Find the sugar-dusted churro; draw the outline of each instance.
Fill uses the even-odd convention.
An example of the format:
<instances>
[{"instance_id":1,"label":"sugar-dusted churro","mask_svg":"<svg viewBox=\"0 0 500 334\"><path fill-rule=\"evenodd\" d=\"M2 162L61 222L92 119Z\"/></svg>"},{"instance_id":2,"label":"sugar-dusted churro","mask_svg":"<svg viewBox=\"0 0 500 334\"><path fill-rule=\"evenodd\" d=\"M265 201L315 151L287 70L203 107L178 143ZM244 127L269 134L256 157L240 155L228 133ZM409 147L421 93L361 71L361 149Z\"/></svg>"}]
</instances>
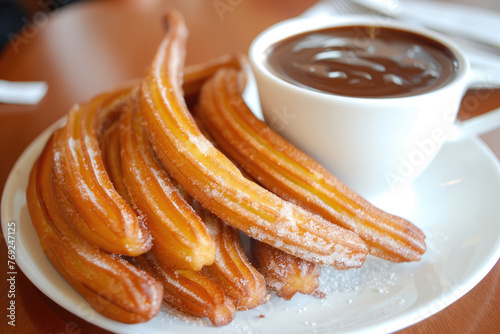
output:
<instances>
[{"instance_id":1,"label":"sugar-dusted churro","mask_svg":"<svg viewBox=\"0 0 500 334\"><path fill-rule=\"evenodd\" d=\"M219 68L239 68L240 64L239 56L227 54L216 58L212 59L199 64L188 66L185 68L183 76L183 83L182 87L184 98L188 104L194 104L198 98L199 93L204 82L210 78Z\"/></svg>"},{"instance_id":2,"label":"sugar-dusted churro","mask_svg":"<svg viewBox=\"0 0 500 334\"><path fill-rule=\"evenodd\" d=\"M158 313L162 301L180 312L197 317L207 317L216 327L228 324L234 319L236 311L254 308L269 300L266 285L284 299L289 299L298 292L304 294L317 293L320 265L331 265L338 269L358 268L363 264L368 253L396 262L418 260L425 251L425 235L414 224L376 208L344 185L313 160L287 142L254 116L243 100L245 59L238 56L224 56L183 70L184 54L187 31L182 17L174 10L166 15L167 32L151 65L142 79L73 107L67 117L66 124L52 135L32 170L27 191L28 208L43 251L58 272L102 315L124 323L146 322ZM240 237L244 232L252 238L253 266L244 253ZM195 108L198 126L188 109L188 105Z\"/></svg>"},{"instance_id":3,"label":"sugar-dusted churro","mask_svg":"<svg viewBox=\"0 0 500 334\"><path fill-rule=\"evenodd\" d=\"M120 132L120 122L115 121L107 127L103 132L100 138L100 146L104 165L110 179L110 180L117 191L130 206L131 204L131 200L123 180L121 157Z\"/></svg>"},{"instance_id":4,"label":"sugar-dusted churro","mask_svg":"<svg viewBox=\"0 0 500 334\"><path fill-rule=\"evenodd\" d=\"M123 179L134 207L141 215L152 235L154 240L152 250L159 262L165 266L180 269L200 270L203 266L212 264L215 259L215 245L213 239L204 223L182 196L172 183L169 176L157 158L142 124L142 119L136 108L135 97L124 108L120 119L121 147L121 158Z\"/></svg>"},{"instance_id":5,"label":"sugar-dusted churro","mask_svg":"<svg viewBox=\"0 0 500 334\"><path fill-rule=\"evenodd\" d=\"M110 177L111 181L120 195L130 204L131 202L128 196L128 192L123 182L115 182L122 179L120 148L120 140L119 123L115 120L122 111L117 108L114 113L102 130L100 137L100 148L102 153L104 165ZM240 65L239 57L227 54L199 64L192 65L185 68L182 88L184 93L184 98L192 103L197 101L203 83L211 77L219 68L238 68ZM129 83L128 87L131 93L140 83L140 79Z\"/></svg>"},{"instance_id":6,"label":"sugar-dusted churro","mask_svg":"<svg viewBox=\"0 0 500 334\"><path fill-rule=\"evenodd\" d=\"M320 265L300 259L271 246L253 239L251 243L252 253L252 262L260 273L264 276L266 283L270 289L275 291L277 296L289 301L297 292L308 295L316 291L319 286L319 277L321 273Z\"/></svg>"},{"instance_id":7,"label":"sugar-dusted churro","mask_svg":"<svg viewBox=\"0 0 500 334\"><path fill-rule=\"evenodd\" d=\"M349 268L361 266L366 258L367 248L363 241L354 233L329 223L323 219L279 198L261 187L243 177L236 167L201 134L187 108L183 99L179 81L182 68L184 47L187 32L182 17L173 11L167 15L168 31L141 85L140 108L142 117L156 153L168 171L181 185L188 192L206 208L230 224L255 238L302 258L338 268Z\"/></svg>"},{"instance_id":8,"label":"sugar-dusted churro","mask_svg":"<svg viewBox=\"0 0 500 334\"><path fill-rule=\"evenodd\" d=\"M252 239L251 245L252 255L252 263L263 276L268 287L276 292L277 296L289 300L298 292L305 294L311 294L318 288L319 284L320 266L316 264L291 255L269 245ZM219 148L220 146L210 134L203 122L200 118L195 116L196 123L202 132L212 143L215 147ZM250 180L254 179L247 173L235 162L236 166L241 169L242 174ZM217 231L221 230L220 226ZM227 224L221 226L227 226Z\"/></svg>"},{"instance_id":9,"label":"sugar-dusted churro","mask_svg":"<svg viewBox=\"0 0 500 334\"><path fill-rule=\"evenodd\" d=\"M266 287L266 283L263 277L251 264L245 254L240 239L239 231L224 222L198 204L194 206L203 218L215 240L216 248L216 259L213 265L204 267L202 271L217 282L234 302L237 310L245 310L254 308L266 302L269 298Z\"/></svg>"},{"instance_id":10,"label":"sugar-dusted churro","mask_svg":"<svg viewBox=\"0 0 500 334\"><path fill-rule=\"evenodd\" d=\"M55 144L54 177L60 185L65 195L75 210L83 218L77 222L69 221L73 228L90 242L112 253L135 256L143 253L150 249L152 245L151 235L134 211L118 193L110 180L103 162L99 142L99 138L102 130L108 122L117 117L123 105L130 95L130 89L120 89L114 92L100 95L88 103L75 106L69 113L66 126L57 132Z\"/></svg>"},{"instance_id":11,"label":"sugar-dusted churro","mask_svg":"<svg viewBox=\"0 0 500 334\"><path fill-rule=\"evenodd\" d=\"M204 85L200 98L200 108L197 114L225 153L233 159L258 182L276 194L338 225L355 232L367 243L371 254L396 262L407 261L418 261L426 249L424 233L409 221L378 209L346 186L311 158L285 140L261 121L257 119L241 97L244 86L243 73L232 69L221 69L211 80Z\"/></svg>"},{"instance_id":12,"label":"sugar-dusted churro","mask_svg":"<svg viewBox=\"0 0 500 334\"><path fill-rule=\"evenodd\" d=\"M233 302L224 292L222 288L206 275L197 271L187 270L179 270L165 267L160 264L152 253L150 252L138 257L134 258L133 261L138 267L148 272L159 281L163 285L164 293L164 302L173 308L183 313L197 317L208 317L211 322L217 326L222 326L228 324L234 319L235 313L235 308Z\"/></svg>"},{"instance_id":13,"label":"sugar-dusted churro","mask_svg":"<svg viewBox=\"0 0 500 334\"><path fill-rule=\"evenodd\" d=\"M73 210L70 203L66 202L62 208L56 203L52 189L59 186L52 181L53 147L53 136L47 145L32 170L27 191L27 202L32 221L39 238L43 251L56 269L87 301L97 312L114 320L126 323L137 323L147 321L156 315L160 308L162 297L162 288L160 284L145 272L136 268L116 255L111 255L88 243L70 227L62 214L61 210L69 210L76 218L79 214Z\"/></svg>"},{"instance_id":14,"label":"sugar-dusted churro","mask_svg":"<svg viewBox=\"0 0 500 334\"><path fill-rule=\"evenodd\" d=\"M240 310L253 308L267 301L268 297L265 282L261 274L250 264L243 251L237 230L224 223L205 209L188 194L183 189L175 180L169 180L165 174L162 182L168 181L170 191L183 198L176 200L193 206L197 216L189 218L196 220L202 220L208 227L215 240L215 250L217 255L214 263L203 268L202 273L212 279L234 302L236 309ZM144 131L141 125L140 116L132 112L125 110L122 116L122 131L132 132L137 131ZM130 154L150 155L149 159L155 159L153 151L149 144L141 142L147 139L141 134L134 133L134 137L141 138ZM154 244L152 251L158 263L160 263L156 250L160 251L162 247L156 247L158 241L153 230ZM123 189L125 178L111 177L116 180L115 186ZM162 167L156 160L154 170L160 170ZM171 284L175 283L175 277L180 278L179 274L171 277ZM136 166L133 172L137 173L140 166ZM113 133L110 133L108 139L112 139ZM147 193L139 193L138 196L147 195ZM165 263L158 267L165 268ZM130 125L136 129L128 129ZM143 148L150 152L142 152ZM180 224L185 224L181 218ZM167 173L163 171L156 174ZM156 198L162 196L152 196ZM178 284L182 284L179 280Z\"/></svg>"}]
</instances>

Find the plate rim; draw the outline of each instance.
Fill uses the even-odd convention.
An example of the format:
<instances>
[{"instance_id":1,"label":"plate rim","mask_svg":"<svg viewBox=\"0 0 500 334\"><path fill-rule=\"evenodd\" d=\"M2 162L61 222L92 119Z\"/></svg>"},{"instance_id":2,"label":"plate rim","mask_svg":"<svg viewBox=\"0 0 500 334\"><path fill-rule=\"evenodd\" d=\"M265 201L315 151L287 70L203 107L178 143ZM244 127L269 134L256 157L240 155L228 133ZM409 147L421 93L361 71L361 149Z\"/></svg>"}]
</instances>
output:
<instances>
[{"instance_id":1,"label":"plate rim","mask_svg":"<svg viewBox=\"0 0 500 334\"><path fill-rule=\"evenodd\" d=\"M369 330L377 333L397 331L411 326L441 311L461 298L475 287L491 270L500 259L500 235L495 246L490 249L491 255L486 263L466 281L459 285L458 289L452 290L429 303L425 303L409 314L405 311L395 315L386 320L372 324ZM104 329L113 331L120 330L120 333L137 333L137 328L145 324L123 324L107 318L99 314L89 306L94 316L98 317L99 321L90 321L84 316L89 314L82 308L76 309L70 298L62 296L59 291L54 295L50 285L46 286L33 278L33 274L27 262L16 254L16 264L30 281L34 285L51 300L78 317ZM10 208L13 196L7 196L15 191L18 177L16 172L26 160L35 160L52 133L65 122L65 115L43 131L27 146L12 168L3 189L1 203L1 223L5 242L7 237L6 228L8 222L12 221ZM487 145L476 135L471 137L454 141L451 143L464 142L469 142L473 144L475 149L481 152L494 168L500 182L500 161ZM366 324L360 327L346 330L351 333L362 332L366 330ZM75 291L86 304L85 299ZM20 227L16 226L16 235ZM408 322L410 315L412 320ZM168 329L163 333L169 333ZM340 333L346 331L341 329ZM56 270L51 268L58 274Z\"/></svg>"}]
</instances>

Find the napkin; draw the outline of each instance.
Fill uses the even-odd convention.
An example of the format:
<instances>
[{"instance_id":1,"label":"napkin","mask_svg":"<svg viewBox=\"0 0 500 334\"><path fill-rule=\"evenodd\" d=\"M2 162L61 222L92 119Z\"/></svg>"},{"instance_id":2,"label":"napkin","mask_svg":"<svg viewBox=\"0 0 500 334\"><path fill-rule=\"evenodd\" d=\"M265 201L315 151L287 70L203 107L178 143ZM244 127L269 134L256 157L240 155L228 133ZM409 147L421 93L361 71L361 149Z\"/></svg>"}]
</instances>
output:
<instances>
[{"instance_id":1,"label":"napkin","mask_svg":"<svg viewBox=\"0 0 500 334\"><path fill-rule=\"evenodd\" d=\"M48 89L48 86L46 82L14 82L12 81L0 80L0 103L17 104L24 104L33 105L38 103L45 95Z\"/></svg>"}]
</instances>

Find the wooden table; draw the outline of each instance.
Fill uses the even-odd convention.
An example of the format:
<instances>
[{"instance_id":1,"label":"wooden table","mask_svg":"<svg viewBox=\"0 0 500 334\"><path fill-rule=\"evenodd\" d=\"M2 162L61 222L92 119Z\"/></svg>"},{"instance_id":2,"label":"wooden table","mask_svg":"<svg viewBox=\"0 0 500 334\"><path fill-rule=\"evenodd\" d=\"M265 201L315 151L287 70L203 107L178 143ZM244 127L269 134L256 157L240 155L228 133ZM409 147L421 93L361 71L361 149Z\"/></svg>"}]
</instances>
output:
<instances>
[{"instance_id":1,"label":"wooden table","mask_svg":"<svg viewBox=\"0 0 500 334\"><path fill-rule=\"evenodd\" d=\"M201 0L179 1L142 0L138 1L119 1L83 2L71 5L50 14L39 11L35 25L21 32L21 37L16 44L8 46L0 56L0 79L15 80L42 80L49 83L49 93L37 106L0 105L0 149L2 161L0 168L0 191L12 166L23 150L42 130L67 113L73 103L86 100L97 93L110 89L127 80L142 76L145 66L149 63L162 36L161 15L169 7L175 7L184 14L191 32L187 52L187 64L193 64L229 52L246 52L251 41L256 34L271 24L299 14L316 2L312 0L291 0L269 1L261 0L205 1ZM102 330L69 313L45 296L20 272L16 277L16 330L7 325L6 310L8 303L6 278L7 267L5 262L1 267L1 299L0 333L107 333ZM491 272L471 291L458 301L439 313L401 332L406 333L492 333L500 329L500 266L498 262ZM482 136L483 140L500 156L500 129ZM486 101L482 102L478 110L482 111L500 106L500 93L496 92ZM476 2L484 6L493 6L500 10L497 2L489 0ZM6 262L7 251L3 241L0 247L0 258ZM215 4L221 3L227 6L216 8ZM461 0L470 3L474 0Z\"/></svg>"}]
</instances>

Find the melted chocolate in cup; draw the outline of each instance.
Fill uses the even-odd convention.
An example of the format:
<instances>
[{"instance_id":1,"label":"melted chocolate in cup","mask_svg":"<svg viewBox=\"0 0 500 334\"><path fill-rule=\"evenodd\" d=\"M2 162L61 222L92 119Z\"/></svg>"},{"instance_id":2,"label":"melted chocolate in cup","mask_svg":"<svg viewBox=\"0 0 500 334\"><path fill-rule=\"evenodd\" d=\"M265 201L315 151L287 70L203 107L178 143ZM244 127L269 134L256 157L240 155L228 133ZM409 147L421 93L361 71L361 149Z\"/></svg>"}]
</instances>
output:
<instances>
[{"instance_id":1,"label":"melted chocolate in cup","mask_svg":"<svg viewBox=\"0 0 500 334\"><path fill-rule=\"evenodd\" d=\"M357 25L323 29L300 34L276 43L267 50L268 65L277 76L295 85L333 94L354 97L377 98L410 96L425 93L439 88L453 80L458 70L458 61L450 50L440 43L418 34L393 28Z\"/></svg>"}]
</instances>

